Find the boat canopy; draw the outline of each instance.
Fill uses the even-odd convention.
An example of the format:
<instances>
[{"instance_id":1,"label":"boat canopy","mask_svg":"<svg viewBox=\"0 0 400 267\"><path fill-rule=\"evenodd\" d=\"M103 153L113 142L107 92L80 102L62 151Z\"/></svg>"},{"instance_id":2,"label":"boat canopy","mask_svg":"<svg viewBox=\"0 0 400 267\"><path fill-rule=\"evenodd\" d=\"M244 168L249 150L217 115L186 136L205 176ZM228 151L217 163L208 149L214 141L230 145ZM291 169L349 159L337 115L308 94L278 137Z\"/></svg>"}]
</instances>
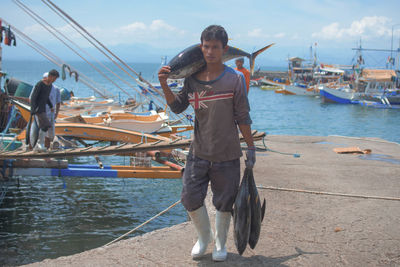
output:
<instances>
[{"instance_id":1,"label":"boat canopy","mask_svg":"<svg viewBox=\"0 0 400 267\"><path fill-rule=\"evenodd\" d=\"M397 76L394 70L380 69L364 69L363 68L361 77L364 79L369 80L373 80L385 82L386 81L392 81L392 77L394 76L395 77Z\"/></svg>"},{"instance_id":2,"label":"boat canopy","mask_svg":"<svg viewBox=\"0 0 400 267\"><path fill-rule=\"evenodd\" d=\"M328 67L322 67L324 68L320 68L320 71L328 72L333 73L337 73L342 74L346 72L344 70Z\"/></svg>"},{"instance_id":3,"label":"boat canopy","mask_svg":"<svg viewBox=\"0 0 400 267\"><path fill-rule=\"evenodd\" d=\"M301 62L306 60L299 57L292 57L288 59L290 60L288 61L300 61Z\"/></svg>"}]
</instances>

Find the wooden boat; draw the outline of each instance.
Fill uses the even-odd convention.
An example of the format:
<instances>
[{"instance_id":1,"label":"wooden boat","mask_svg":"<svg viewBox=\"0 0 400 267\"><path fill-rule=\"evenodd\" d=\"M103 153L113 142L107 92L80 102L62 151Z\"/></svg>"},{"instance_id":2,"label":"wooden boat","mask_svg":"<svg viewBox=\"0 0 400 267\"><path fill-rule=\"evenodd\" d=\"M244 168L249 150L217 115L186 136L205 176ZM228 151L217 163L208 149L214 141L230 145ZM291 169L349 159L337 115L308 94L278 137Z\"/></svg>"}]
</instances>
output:
<instances>
[{"instance_id":1,"label":"wooden boat","mask_svg":"<svg viewBox=\"0 0 400 267\"><path fill-rule=\"evenodd\" d=\"M341 84L328 84L322 87L320 92L322 100L325 102L330 102L344 104L359 104L367 106L372 106L382 108L390 108L394 105L400 105L400 89L396 87L396 83L393 78L397 76L393 70L369 69L364 69L361 74L361 77L353 83Z\"/></svg>"},{"instance_id":2,"label":"wooden boat","mask_svg":"<svg viewBox=\"0 0 400 267\"><path fill-rule=\"evenodd\" d=\"M310 96L315 96L319 95L319 91L314 88L304 84L294 83L295 84L285 85L284 85L282 93L287 94L293 95Z\"/></svg>"},{"instance_id":3,"label":"wooden boat","mask_svg":"<svg viewBox=\"0 0 400 267\"><path fill-rule=\"evenodd\" d=\"M280 86L272 85L264 85L260 86L260 89L265 90L269 90L273 91L281 89L281 88Z\"/></svg>"},{"instance_id":4,"label":"wooden boat","mask_svg":"<svg viewBox=\"0 0 400 267\"><path fill-rule=\"evenodd\" d=\"M119 103L115 103L112 99L107 99L103 101L92 101L94 102L80 100L79 102L73 101L66 102L61 104L60 109L59 115L64 114L69 116L78 115L82 114L82 113L90 115L91 114L96 114L96 113L108 111L108 112L116 110L122 110L120 109L132 111L139 105L135 101L131 101L131 103L126 103L124 106Z\"/></svg>"},{"instance_id":5,"label":"wooden boat","mask_svg":"<svg viewBox=\"0 0 400 267\"><path fill-rule=\"evenodd\" d=\"M150 140L159 140L158 136L164 138L169 138L173 137L177 134L192 130L193 130L193 125L178 125L165 127L159 131L157 136L153 135L143 134L138 131L133 131L125 129L121 129L104 125L87 124L85 120L80 116L75 116L75 122L68 122L68 118L60 114L59 116L64 118L57 121L55 127L56 135L67 137L73 137L88 140L116 141L123 142L135 143L142 140L142 136ZM18 100L12 99L13 104L18 108L24 120L29 122L30 116L30 108L29 104L24 103ZM23 140L25 137L25 131L18 136L18 140ZM146 113L142 113L142 115L147 115L152 113L148 112ZM141 113L136 113L139 117Z\"/></svg>"},{"instance_id":6,"label":"wooden boat","mask_svg":"<svg viewBox=\"0 0 400 267\"><path fill-rule=\"evenodd\" d=\"M122 110L118 110L120 111L103 112L91 115L85 115L79 116L81 121L89 124L102 125L117 128L141 132L147 133L151 133L159 131L169 131L168 125L166 123L168 116L163 112L158 113L153 110L149 112L141 114L137 113L126 112ZM66 122L72 122L76 121L76 116L71 117L65 117L60 119L59 121Z\"/></svg>"},{"instance_id":7,"label":"wooden boat","mask_svg":"<svg viewBox=\"0 0 400 267\"><path fill-rule=\"evenodd\" d=\"M78 138L87 140L110 141L128 143L155 142L161 140L169 140L168 138L155 135L145 134L139 132L122 129L106 126L97 125L81 123L55 123L55 133L57 136L70 137Z\"/></svg>"},{"instance_id":8,"label":"wooden boat","mask_svg":"<svg viewBox=\"0 0 400 267\"><path fill-rule=\"evenodd\" d=\"M70 107L73 108L85 108L95 106L97 107L102 106L109 106L115 101L112 99L107 99L100 101L95 101L97 100L95 96L90 96L92 97L87 97L83 98L79 97L71 97L70 101L65 104L65 105Z\"/></svg>"},{"instance_id":9,"label":"wooden boat","mask_svg":"<svg viewBox=\"0 0 400 267\"><path fill-rule=\"evenodd\" d=\"M113 142L129 143L152 142L171 140L167 137L169 136L164 136L148 134L105 126L82 123L55 123L55 135L64 137L69 138L74 138L84 140L102 141ZM26 131L25 130L18 136L17 140L25 140Z\"/></svg>"},{"instance_id":10,"label":"wooden boat","mask_svg":"<svg viewBox=\"0 0 400 267\"><path fill-rule=\"evenodd\" d=\"M168 118L164 111L159 113L152 111L142 114L125 112L122 110L119 111L105 112L94 115L85 115L67 116L61 112L59 115L58 122L68 123L72 123L76 122L106 126L144 133L151 133L159 131L162 132L172 132L171 128L165 123ZM15 99L11 100L19 110L23 118L28 122L30 118L30 105Z\"/></svg>"},{"instance_id":11,"label":"wooden boat","mask_svg":"<svg viewBox=\"0 0 400 267\"><path fill-rule=\"evenodd\" d=\"M151 84L153 88L152 88L147 84L146 83L141 81L138 79L136 79L137 84L144 94L148 94L150 93L158 96L160 91L162 94L162 89L159 83L151 83ZM167 81L170 88L173 92L177 92L181 90L183 86L183 79L168 79L168 81ZM152 89L155 88L156 90Z\"/></svg>"}]
</instances>

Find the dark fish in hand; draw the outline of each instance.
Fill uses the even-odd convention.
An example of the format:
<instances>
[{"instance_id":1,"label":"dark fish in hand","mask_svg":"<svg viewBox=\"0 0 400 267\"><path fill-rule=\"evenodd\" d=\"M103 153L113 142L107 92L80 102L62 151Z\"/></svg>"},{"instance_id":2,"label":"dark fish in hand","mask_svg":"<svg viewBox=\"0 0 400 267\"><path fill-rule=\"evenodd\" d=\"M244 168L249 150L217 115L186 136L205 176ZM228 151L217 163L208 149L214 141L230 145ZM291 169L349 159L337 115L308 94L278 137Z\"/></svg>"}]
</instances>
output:
<instances>
[{"instance_id":1,"label":"dark fish in hand","mask_svg":"<svg viewBox=\"0 0 400 267\"><path fill-rule=\"evenodd\" d=\"M30 131L32 123L33 115L32 113L30 116L30 118L26 127L25 143L26 144L30 144Z\"/></svg>"},{"instance_id":2,"label":"dark fish in hand","mask_svg":"<svg viewBox=\"0 0 400 267\"><path fill-rule=\"evenodd\" d=\"M240 255L242 255L246 248L247 244L249 240L251 221L251 213L249 187L249 171L246 167L244 174L234 205L233 213L234 235L234 239L236 247Z\"/></svg>"},{"instance_id":3,"label":"dark fish in hand","mask_svg":"<svg viewBox=\"0 0 400 267\"><path fill-rule=\"evenodd\" d=\"M256 186L253 173L253 170L249 169L248 174L249 178L248 179L250 199L251 213L251 223L249 240L249 244L252 249L254 249L259 239L260 234L261 230L261 223L263 220L265 214L266 202L265 198L261 207L260 198Z\"/></svg>"},{"instance_id":4,"label":"dark fish in hand","mask_svg":"<svg viewBox=\"0 0 400 267\"><path fill-rule=\"evenodd\" d=\"M32 148L35 146L38 140L39 130L38 124L34 115L31 113L29 121L26 127L26 131L25 144L30 144ZM26 110L31 111L31 107L29 104L25 104L18 101L14 99L10 100L15 104L22 106L26 109Z\"/></svg>"},{"instance_id":5,"label":"dark fish in hand","mask_svg":"<svg viewBox=\"0 0 400 267\"><path fill-rule=\"evenodd\" d=\"M30 122L30 128L27 127L27 130L26 128L27 134L29 130L29 142L32 148L35 147L36 144L38 140L39 133L39 129L38 125L37 120L33 115L31 119Z\"/></svg>"},{"instance_id":6,"label":"dark fish in hand","mask_svg":"<svg viewBox=\"0 0 400 267\"><path fill-rule=\"evenodd\" d=\"M206 64L205 60L201 51L200 44L196 44L189 47L184 50L174 57L170 61L167 65L171 67L171 71L168 78L177 79L185 78L201 70ZM245 57L249 58L250 64L250 72L253 73L255 64L255 58L267 49L271 47L275 43L273 43L251 54L237 48L229 46L227 52L223 56L223 62L236 58L241 57Z\"/></svg>"}]
</instances>

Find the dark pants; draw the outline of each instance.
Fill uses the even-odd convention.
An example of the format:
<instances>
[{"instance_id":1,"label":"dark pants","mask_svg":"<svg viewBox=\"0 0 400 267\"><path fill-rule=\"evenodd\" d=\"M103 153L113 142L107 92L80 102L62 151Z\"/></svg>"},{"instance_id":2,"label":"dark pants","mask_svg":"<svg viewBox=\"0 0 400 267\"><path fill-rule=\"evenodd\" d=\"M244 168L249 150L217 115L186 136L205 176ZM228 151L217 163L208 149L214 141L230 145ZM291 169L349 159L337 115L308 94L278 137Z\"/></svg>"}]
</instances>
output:
<instances>
[{"instance_id":1,"label":"dark pants","mask_svg":"<svg viewBox=\"0 0 400 267\"><path fill-rule=\"evenodd\" d=\"M44 112L36 114L35 113L35 117L36 117L39 129L40 129L45 132L51 127L51 124L48 118L46 113Z\"/></svg>"},{"instance_id":2,"label":"dark pants","mask_svg":"<svg viewBox=\"0 0 400 267\"><path fill-rule=\"evenodd\" d=\"M193 211L199 208L204 204L204 200L206 196L209 182L211 182L211 187L213 194L213 204L218 211L225 212L231 212L238 190L240 179L240 160L236 159L231 161L217 162L211 162L207 160L204 160L189 154L182 179L183 183L183 186L181 198L183 206L189 211Z\"/></svg>"}]
</instances>

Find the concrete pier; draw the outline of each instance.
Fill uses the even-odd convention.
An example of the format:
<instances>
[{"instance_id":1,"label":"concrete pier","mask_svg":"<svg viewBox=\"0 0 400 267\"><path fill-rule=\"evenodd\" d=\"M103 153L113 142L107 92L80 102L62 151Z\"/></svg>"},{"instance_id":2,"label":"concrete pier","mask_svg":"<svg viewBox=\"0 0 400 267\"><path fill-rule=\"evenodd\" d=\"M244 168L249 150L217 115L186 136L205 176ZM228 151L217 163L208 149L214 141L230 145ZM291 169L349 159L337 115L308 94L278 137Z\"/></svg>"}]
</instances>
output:
<instances>
[{"instance_id":1,"label":"concrete pier","mask_svg":"<svg viewBox=\"0 0 400 267\"><path fill-rule=\"evenodd\" d=\"M259 242L254 250L247 248L243 256L238 255L234 242L231 223L227 244L229 254L226 262L214 263L211 258L213 245L210 245L205 256L199 260L192 260L190 254L191 249L196 239L195 231L190 222L159 230L118 242L107 247L102 247L74 255L52 259L48 259L29 266L214 266L400 266L400 145L377 138L319 137L301 136L267 136L266 143L269 149L275 151L257 152L257 160L254 171L256 182L259 186L344 194L349 196L340 196L283 191L272 189L259 189L260 196L267 199L267 208ZM355 147L362 149L371 149L372 154L338 154L333 151L335 147ZM209 208L213 227L215 210ZM377 199L373 196L386 197L390 200ZM207 204L211 207L209 193ZM296 152L300 157L293 156Z\"/></svg>"}]
</instances>

